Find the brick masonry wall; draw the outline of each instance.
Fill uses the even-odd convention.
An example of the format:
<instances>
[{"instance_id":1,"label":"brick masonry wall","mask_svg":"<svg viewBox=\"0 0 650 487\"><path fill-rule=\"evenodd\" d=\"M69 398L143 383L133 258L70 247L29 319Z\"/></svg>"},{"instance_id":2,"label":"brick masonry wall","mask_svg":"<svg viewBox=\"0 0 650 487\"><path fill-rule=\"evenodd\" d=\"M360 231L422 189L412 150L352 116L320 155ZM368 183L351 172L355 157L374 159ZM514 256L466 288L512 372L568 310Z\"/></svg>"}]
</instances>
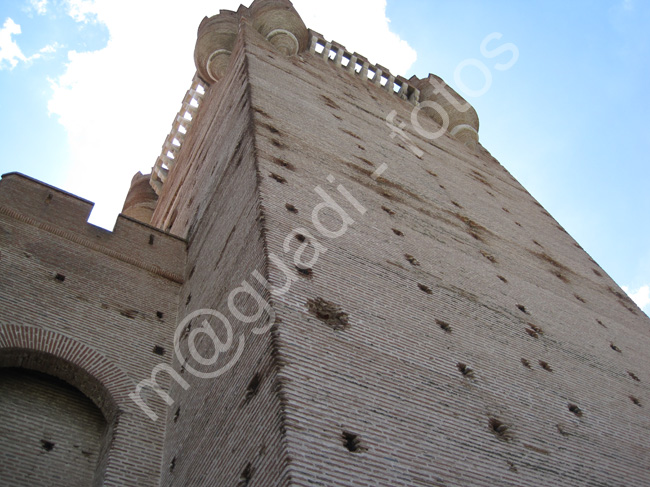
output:
<instances>
[{"instance_id":1,"label":"brick masonry wall","mask_svg":"<svg viewBox=\"0 0 650 487\"><path fill-rule=\"evenodd\" d=\"M152 223L178 237L120 216L112 233L85 223L92 204L18 174L4 175L0 185L0 366L32 369L64 379L92 400L108 421L98 454L105 485L268 485L589 486L640 486L650 483L649 320L608 276L483 147L473 153L449 135L430 142L407 125L405 130L424 155L417 158L405 142L392 138L385 119L393 109L408 123L412 105L307 53L287 59L279 54L244 21L227 76L209 89L162 192ZM215 343L200 329L202 316L180 330L176 325L192 312L206 308L222 312L232 323L232 344L205 373L232 361L233 367L208 380L190 373L197 360L182 363L172 352L177 330L185 358L191 342L205 359L214 355ZM248 325L237 320L228 304L229 293L246 281L273 306L276 316L273 328L261 334L253 332L267 323L264 315ZM152 423L127 396L160 363L171 363L189 385L186 390L163 374L159 382L175 401L169 409L151 390L142 395L161 419ZM313 210L323 207L323 191L347 214L348 228L342 228L342 215L330 209L316 213L329 234L314 223ZM272 297L253 276L255 270L288 292ZM240 294L234 304L245 315L256 314L257 302ZM297 267L294 259L300 251L313 265ZM212 321L220 340L226 340L225 329ZM420 118L426 130L438 131L434 123ZM378 178L371 175L384 164L387 170Z\"/></svg>"},{"instance_id":2,"label":"brick masonry wall","mask_svg":"<svg viewBox=\"0 0 650 487\"><path fill-rule=\"evenodd\" d=\"M138 382L151 376L151 371L157 364L171 361L172 337L176 319L179 285L177 275L185 254L185 241L121 217L112 233L86 224L83 201L17 174L4 176L0 184L0 334L0 365L38 370L64 379L83 392L101 408L109 423L111 434L106 436L101 462L105 469L103 485L158 485L165 420L153 424L128 396ZM163 403L153 391L145 391L143 395L155 411L164 417ZM169 378L161 374L159 383L167 388Z\"/></svg>"},{"instance_id":3,"label":"brick masonry wall","mask_svg":"<svg viewBox=\"0 0 650 487\"><path fill-rule=\"evenodd\" d=\"M650 483L649 388L650 321L605 273L484 148L474 154L448 135L429 142L408 125L407 134L425 154L420 159L392 134L385 120L393 109L408 123L412 106L393 95L306 53L287 60L271 50L265 41L252 35L249 42L249 72L256 127L267 245L289 268L300 243L294 239L289 253L284 253L285 238L300 227L326 247L308 277L296 271L292 291L276 301L279 322L278 335L286 400L287 441L295 485L387 485L478 486L511 485L641 486ZM326 238L312 224L312 210L323 201L313 189L319 184L355 222L338 238ZM349 327L336 330L335 310L318 310L317 297L337 305L348 317ZM320 213L324 225L333 231L341 228L341 217L332 211ZM341 183L368 211L362 216L336 188ZM281 287L287 281L283 271L272 265L272 281ZM385 162L389 169L376 182L370 175ZM423 126L432 133L439 128L422 118ZM313 246L309 246L303 261L312 258Z\"/></svg>"},{"instance_id":4,"label":"brick masonry wall","mask_svg":"<svg viewBox=\"0 0 650 487\"><path fill-rule=\"evenodd\" d=\"M40 229L143 269L151 271L176 282L182 281L182 273L185 265L184 242L180 239L171 237L154 228L120 215L112 232L86 223L93 204L63 191L30 178L18 173L10 173L3 176L0 194L0 211L7 216L22 216L22 221L33 225Z\"/></svg>"},{"instance_id":5,"label":"brick masonry wall","mask_svg":"<svg viewBox=\"0 0 650 487\"><path fill-rule=\"evenodd\" d=\"M16 486L74 486L91 485L101 451L101 444L106 426L106 422L100 410L84 395L64 382L46 375L13 368L1 368L0 373L0 452L0 484Z\"/></svg>"},{"instance_id":6,"label":"brick masonry wall","mask_svg":"<svg viewBox=\"0 0 650 487\"><path fill-rule=\"evenodd\" d=\"M223 313L232 325L233 343L212 367L200 367L194 359L185 364L176 359L175 366L191 386L187 391L174 384L170 392L176 401L168 418L162 485L195 486L258 486L285 485L289 479L286 469L287 461L282 440L283 417L276 373L275 347L272 333L257 335L252 330L265 324L264 318L246 325L235 318L228 305L228 295L246 280L259 292L265 295L259 282L251 276L254 270L265 276L266 268L254 152L254 133L251 128L248 67L241 42L234 49L229 75L207 90L198 115L164 187L153 221L188 239L187 280L180 293L179 321L194 311L208 309ZM214 343L203 334L192 338L190 328L185 328L180 341L184 356L188 358L188 345L193 340L202 357L213 357L215 350ZM215 378L200 378L192 374L188 366L205 373L215 372L234 359L236 364L229 370ZM254 315L258 307L252 300L239 296L235 301L237 308L247 315ZM213 319L209 322L221 340L226 340L225 327ZM192 332L202 325L203 316L190 322Z\"/></svg>"}]
</instances>

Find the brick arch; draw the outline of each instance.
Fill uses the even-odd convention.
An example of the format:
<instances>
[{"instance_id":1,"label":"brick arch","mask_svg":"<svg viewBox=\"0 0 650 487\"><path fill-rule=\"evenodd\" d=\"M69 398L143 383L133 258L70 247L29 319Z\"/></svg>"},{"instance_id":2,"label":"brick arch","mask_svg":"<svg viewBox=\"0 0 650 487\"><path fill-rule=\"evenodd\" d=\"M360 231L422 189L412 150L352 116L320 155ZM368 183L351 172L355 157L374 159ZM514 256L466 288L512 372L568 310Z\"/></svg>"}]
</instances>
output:
<instances>
[{"instance_id":1,"label":"brick arch","mask_svg":"<svg viewBox=\"0 0 650 487\"><path fill-rule=\"evenodd\" d=\"M133 390L135 384L119 367L99 352L65 335L33 326L0 324L0 367L17 367L35 370L60 378L80 390L96 404L109 422L116 418L119 413L132 407L127 402L129 392Z\"/></svg>"}]
</instances>

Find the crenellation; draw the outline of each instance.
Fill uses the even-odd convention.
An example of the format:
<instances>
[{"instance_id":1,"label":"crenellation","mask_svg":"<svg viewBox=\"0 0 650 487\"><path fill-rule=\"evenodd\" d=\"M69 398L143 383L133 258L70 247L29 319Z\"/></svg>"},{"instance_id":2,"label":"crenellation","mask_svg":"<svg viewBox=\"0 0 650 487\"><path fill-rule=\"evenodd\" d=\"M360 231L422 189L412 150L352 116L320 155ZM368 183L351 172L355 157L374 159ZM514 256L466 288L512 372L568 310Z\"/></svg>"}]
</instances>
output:
<instances>
[{"instance_id":1,"label":"crenellation","mask_svg":"<svg viewBox=\"0 0 650 487\"><path fill-rule=\"evenodd\" d=\"M75 229L86 223L93 208L94 203L67 192L41 182L17 172L2 175L0 182L0 206L8 208L33 218L56 224L58 226L68 229Z\"/></svg>"},{"instance_id":2,"label":"crenellation","mask_svg":"<svg viewBox=\"0 0 650 487\"><path fill-rule=\"evenodd\" d=\"M401 98L408 101L414 105L418 105L420 91L402 76L395 76L386 68L378 64L373 65L363 56L355 52L351 53L342 45L336 42L327 40L317 32L309 29L310 39L309 53L332 63L337 67L341 67L350 74L358 76L362 79L366 79L376 86L382 87L388 91L396 94Z\"/></svg>"},{"instance_id":3,"label":"crenellation","mask_svg":"<svg viewBox=\"0 0 650 487\"><path fill-rule=\"evenodd\" d=\"M158 485L164 431L152 423L132 421L141 411L129 397L134 387L161 358L150 352L154 344L170 350L170 336L176 319L176 294L182 280L177 274L185 262L185 242L127 217L118 218L113 233L88 224L79 208L90 207L89 203L62 192L54 192L45 212L40 206L50 187L16 173L4 176L0 184L0 199L15 197L0 204L0 265L2 304L0 318L0 378L3 383L12 376L10 368L38 371L64 381L91 400L108 424L107 434L93 433L100 447L89 460L89 475L93 485ZM51 477L51 469L63 472L53 461L64 452L60 445L80 444L67 432L68 425L77 419L71 410L54 413L50 407L46 423L39 417L18 423L3 420L3 427L16 441L0 441L0 462L3 466L2 485L6 482L5 469L10 464L14 473L19 472L12 485L62 485ZM23 399L37 404L48 389L45 385L26 392L4 391L0 398L0 409L5 418ZM52 440L54 448L33 458L17 448L36 449L41 439ZM163 403L152 396L149 405L161 414L165 411ZM72 456L58 459L71 468L82 468ZM78 483L71 475L65 482ZM166 379L161 376L160 385L166 387ZM156 311L167 319L157 318Z\"/></svg>"},{"instance_id":4,"label":"crenellation","mask_svg":"<svg viewBox=\"0 0 650 487\"><path fill-rule=\"evenodd\" d=\"M163 145L163 151L152 170L151 184L156 193L160 194L195 115L206 88L201 79L214 83L219 81L226 72L239 29L234 26L251 15L254 28L267 37L277 39L271 43L285 55L295 55L305 49L326 61L381 88L418 107L421 101L438 104L432 109L430 104L423 110L452 135L471 148L475 148L478 141L478 118L475 111L464 99L433 74L426 80L421 80L414 76L410 80L394 75L382 65L373 65L362 55L350 52L340 43L326 40L323 35L310 29L306 29L293 9L286 10L276 5L269 6L264 1L254 4L248 9L242 8L237 12L221 10L219 14L211 18L204 18L200 26L195 54L197 70L192 86L184 99L181 111L175 120L170 134ZM278 27L284 23L296 32ZM451 97L458 99L458 103L449 103ZM430 79L435 79L438 85L431 86ZM277 0L277 4L287 4L286 0ZM444 85L445 93L440 90L440 82ZM422 88L427 94L426 98L421 96ZM307 46L302 37L309 39ZM284 45L288 37L290 45ZM463 104L459 110L459 103Z\"/></svg>"},{"instance_id":5,"label":"crenellation","mask_svg":"<svg viewBox=\"0 0 650 487\"><path fill-rule=\"evenodd\" d=\"M0 214L39 229L47 233L61 237L71 242L123 261L176 282L182 282L182 270L184 263L183 253L185 244L183 240L125 216L119 216L112 232L88 223L87 219L93 204L76 196L57 190L55 196L48 200L52 187L18 173L4 174L0 182ZM137 245L148 241L153 233L157 238L156 245Z\"/></svg>"},{"instance_id":6,"label":"crenellation","mask_svg":"<svg viewBox=\"0 0 650 487\"><path fill-rule=\"evenodd\" d=\"M174 163L195 117L204 95L206 86L196 73L194 77L190 88L183 99L181 108L174 120L170 134L166 138L162 148L162 152L156 161L152 169L150 183L156 194L160 195L170 170L174 167Z\"/></svg>"}]
</instances>

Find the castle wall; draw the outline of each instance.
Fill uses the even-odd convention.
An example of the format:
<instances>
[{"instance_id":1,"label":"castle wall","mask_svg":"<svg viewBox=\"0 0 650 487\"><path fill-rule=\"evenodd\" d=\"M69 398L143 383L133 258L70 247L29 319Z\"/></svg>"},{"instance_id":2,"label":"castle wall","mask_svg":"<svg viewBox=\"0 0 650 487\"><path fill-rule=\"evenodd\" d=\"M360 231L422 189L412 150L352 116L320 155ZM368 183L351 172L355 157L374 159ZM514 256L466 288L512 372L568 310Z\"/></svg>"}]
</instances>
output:
<instances>
[{"instance_id":1,"label":"castle wall","mask_svg":"<svg viewBox=\"0 0 650 487\"><path fill-rule=\"evenodd\" d=\"M411 120L417 97L431 101L431 89L415 77L407 82L307 30L287 0L256 0L249 9L223 13L201 23L197 52L198 74L208 86L197 110L191 109L191 129L180 137L182 145L157 160L152 181L158 198L150 226L120 215L112 233L85 223L93 204L14 172L0 180L0 412L10 418L0 422L0 484L67 484L92 481L93 485L384 486L640 486L650 483L649 387L650 321L590 257L479 143L476 112L455 113L454 130L432 139L440 127L422 110L417 131ZM40 418L21 428L22 413Z\"/></svg>"},{"instance_id":2,"label":"castle wall","mask_svg":"<svg viewBox=\"0 0 650 487\"><path fill-rule=\"evenodd\" d=\"M101 410L108 425L99 454L100 470L93 485L158 485L164 433L164 419L156 423L150 420L129 396L141 380L150 378L152 369L159 364L170 363L181 270L184 263L185 241L120 216L112 233L85 223L91 205L85 201L18 174L4 175L0 185L0 296L2 312L0 319L0 366L35 370L65 380L92 400ZM164 418L166 411L160 398L151 390L144 390L142 396L151 409ZM65 435L56 426L75 421L73 417L58 417L46 426L52 435ZM7 444L3 447L3 464L10 466L18 451ZM46 463L34 466L39 475L57 474ZM162 373L157 381L166 388L170 378ZM39 441L24 447L39 450ZM75 457L66 460L74 464Z\"/></svg>"},{"instance_id":3,"label":"castle wall","mask_svg":"<svg viewBox=\"0 0 650 487\"><path fill-rule=\"evenodd\" d=\"M287 420L287 447L293 461L294 485L436 485L440 486L643 485L649 481L649 391L643 366L649 360L650 321L602 270L485 149L472 151L447 134L431 142L410 125L412 106L391 93L308 53L289 59L276 55L262 39L249 45L249 73L256 126L267 245L291 269L300 242L293 238L290 252L284 252L285 239L296 231L326 247L309 274L296 271L292 291L276 302ZM354 221L346 230L340 214L329 209L317 213L325 227L339 236L327 236L314 224L313 211L325 200L314 190L318 184ZM394 137L386 119L395 109L410 142ZM287 278L277 266L270 267L271 281L282 288ZM363 215L338 189L338 183L367 211ZM421 126L433 134L439 128L420 114ZM372 176L384 163L387 169L378 179ZM314 246L308 246L303 261L311 259ZM412 144L424 152L416 157Z\"/></svg>"},{"instance_id":4,"label":"castle wall","mask_svg":"<svg viewBox=\"0 0 650 487\"><path fill-rule=\"evenodd\" d=\"M251 121L248 66L241 41L234 49L228 76L207 90L196 119L168 176L153 219L154 223L188 239L187 280L180 293L179 322L194 312L206 309L221 313L229 320L233 332L231 344L212 367L202 367L190 358L185 364L176 359L175 366L191 386L186 390L175 384L169 393L177 400L168 418L162 485L260 485L287 485L285 450L282 443L283 417L276 376L275 347L271 333L255 334L254 329L266 327L266 315L251 323L244 323L233 315L227 296L245 281L267 298L259 281L252 276L254 271L266 275L266 263L257 185L258 181ZM215 351L214 343L204 334L192 335L207 317L219 340L226 341L226 328L209 314L203 314L181 326L180 341L184 359L190 357L188 346L192 342L203 357L211 358ZM241 294L234 302L237 310L248 316L255 315L258 306ZM206 378L196 375L190 367L208 375L217 374ZM224 367L229 363L235 364L228 371Z\"/></svg>"}]
</instances>

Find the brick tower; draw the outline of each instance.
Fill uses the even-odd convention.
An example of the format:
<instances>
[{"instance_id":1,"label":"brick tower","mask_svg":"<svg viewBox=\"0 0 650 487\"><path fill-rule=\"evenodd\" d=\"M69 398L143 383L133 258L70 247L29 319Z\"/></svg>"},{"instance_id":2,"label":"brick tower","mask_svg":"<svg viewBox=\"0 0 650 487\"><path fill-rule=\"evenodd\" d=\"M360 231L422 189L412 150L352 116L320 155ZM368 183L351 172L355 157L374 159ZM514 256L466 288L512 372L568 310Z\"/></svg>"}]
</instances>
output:
<instances>
[{"instance_id":1,"label":"brick tower","mask_svg":"<svg viewBox=\"0 0 650 487\"><path fill-rule=\"evenodd\" d=\"M252 5L202 20L195 53L197 74L150 176L137 174L113 233L85 223L92 204L15 172L0 181L0 365L0 485L286 486L642 486L650 484L650 320L519 183L478 142L478 116L470 105L437 77L404 79L308 29L288 0L255 0Z\"/></svg>"}]
</instances>

